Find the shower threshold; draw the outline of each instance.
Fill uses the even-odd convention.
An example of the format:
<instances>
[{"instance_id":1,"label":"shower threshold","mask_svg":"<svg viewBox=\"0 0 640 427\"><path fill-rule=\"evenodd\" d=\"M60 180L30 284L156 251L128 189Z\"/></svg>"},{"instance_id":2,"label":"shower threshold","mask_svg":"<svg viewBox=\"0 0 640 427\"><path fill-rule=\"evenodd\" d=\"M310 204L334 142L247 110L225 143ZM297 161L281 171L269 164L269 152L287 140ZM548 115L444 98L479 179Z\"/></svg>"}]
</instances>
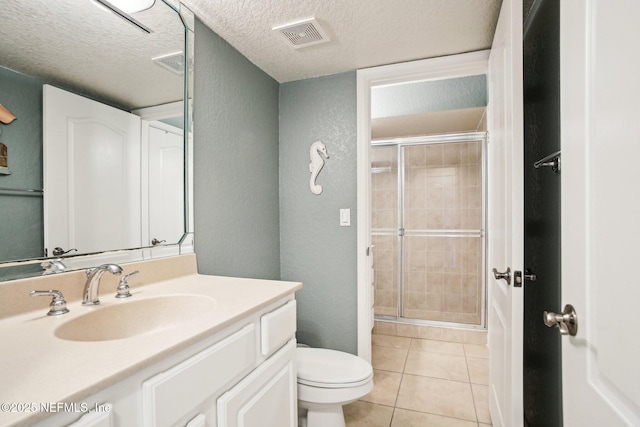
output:
<instances>
[{"instance_id":1,"label":"shower threshold","mask_svg":"<svg viewBox=\"0 0 640 427\"><path fill-rule=\"evenodd\" d=\"M397 316L383 315L375 314L373 320L382 322L418 326L428 326L435 327L481 331L486 331L487 329L485 325L444 321L438 320L429 320L395 317Z\"/></svg>"}]
</instances>

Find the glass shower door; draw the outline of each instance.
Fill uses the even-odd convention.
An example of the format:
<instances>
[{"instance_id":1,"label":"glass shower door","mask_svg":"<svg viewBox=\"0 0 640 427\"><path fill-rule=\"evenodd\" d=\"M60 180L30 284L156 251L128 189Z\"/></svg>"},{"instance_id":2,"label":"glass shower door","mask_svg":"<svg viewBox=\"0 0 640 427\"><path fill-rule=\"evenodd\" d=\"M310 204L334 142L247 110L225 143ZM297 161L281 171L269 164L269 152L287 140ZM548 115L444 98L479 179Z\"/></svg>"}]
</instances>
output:
<instances>
[{"instance_id":1,"label":"glass shower door","mask_svg":"<svg viewBox=\"0 0 640 427\"><path fill-rule=\"evenodd\" d=\"M393 319L414 323L441 321L470 325L483 325L485 315L484 254L484 141L441 142L432 139L427 143L394 143L372 147L372 243L374 247L374 312L379 319Z\"/></svg>"},{"instance_id":2,"label":"glass shower door","mask_svg":"<svg viewBox=\"0 0 640 427\"><path fill-rule=\"evenodd\" d=\"M398 302L400 283L400 239L398 233L399 226L398 155L398 146L389 147L374 147L371 151L371 174L372 192L371 196L372 214L372 233L374 280L374 314L379 317L395 318L399 317L399 306Z\"/></svg>"},{"instance_id":3,"label":"glass shower door","mask_svg":"<svg viewBox=\"0 0 640 427\"><path fill-rule=\"evenodd\" d=\"M403 287L401 301L401 317L410 319L449 322L480 325L483 317L483 215L482 142L475 141L455 143L434 143L401 147L401 163L403 167L403 214L401 230L403 235Z\"/></svg>"}]
</instances>

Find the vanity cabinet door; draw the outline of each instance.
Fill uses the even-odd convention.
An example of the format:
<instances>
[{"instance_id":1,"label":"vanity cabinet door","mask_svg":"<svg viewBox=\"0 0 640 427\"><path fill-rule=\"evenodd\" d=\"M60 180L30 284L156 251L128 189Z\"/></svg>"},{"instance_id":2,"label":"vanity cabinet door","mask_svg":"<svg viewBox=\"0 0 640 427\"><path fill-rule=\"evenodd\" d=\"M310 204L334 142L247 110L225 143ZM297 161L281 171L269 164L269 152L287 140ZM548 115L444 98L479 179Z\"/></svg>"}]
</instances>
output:
<instances>
[{"instance_id":1,"label":"vanity cabinet door","mask_svg":"<svg viewBox=\"0 0 640 427\"><path fill-rule=\"evenodd\" d=\"M104 409L104 412L92 411L84 415L76 421L68 425L67 427L113 427L113 418L111 413L111 409L106 410L108 404L112 409L111 403L107 403L99 406Z\"/></svg>"},{"instance_id":2,"label":"vanity cabinet door","mask_svg":"<svg viewBox=\"0 0 640 427\"><path fill-rule=\"evenodd\" d=\"M296 344L295 339L291 339L287 344L234 387L219 398L217 404L218 427L297 427L297 382L295 365L294 361Z\"/></svg>"},{"instance_id":3,"label":"vanity cabinet door","mask_svg":"<svg viewBox=\"0 0 640 427\"><path fill-rule=\"evenodd\" d=\"M190 414L201 404L247 374L255 367L257 354L256 343L255 324L249 324L239 331L207 349L164 372L144 382L142 387L143 407L143 427L169 427Z\"/></svg>"}]
</instances>

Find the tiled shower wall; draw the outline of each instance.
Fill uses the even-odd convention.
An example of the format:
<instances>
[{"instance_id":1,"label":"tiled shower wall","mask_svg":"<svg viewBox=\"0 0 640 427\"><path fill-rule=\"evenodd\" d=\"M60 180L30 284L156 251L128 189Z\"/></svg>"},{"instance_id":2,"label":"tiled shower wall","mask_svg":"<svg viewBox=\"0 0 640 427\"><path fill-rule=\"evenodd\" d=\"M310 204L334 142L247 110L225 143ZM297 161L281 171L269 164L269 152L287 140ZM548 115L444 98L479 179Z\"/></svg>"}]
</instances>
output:
<instances>
[{"instance_id":1,"label":"tiled shower wall","mask_svg":"<svg viewBox=\"0 0 640 427\"><path fill-rule=\"evenodd\" d=\"M469 324L481 324L483 288L483 240L479 232L483 228L482 201L482 142L466 142L409 146L404 148L405 167L404 196L404 239L397 236L399 208L398 195L398 164L396 146L372 149L372 218L374 233L372 240L374 246L375 313L414 319L444 321ZM399 313L399 283L400 273L403 280L402 305L403 313ZM398 251L402 243L404 251L402 261Z\"/></svg>"}]
</instances>

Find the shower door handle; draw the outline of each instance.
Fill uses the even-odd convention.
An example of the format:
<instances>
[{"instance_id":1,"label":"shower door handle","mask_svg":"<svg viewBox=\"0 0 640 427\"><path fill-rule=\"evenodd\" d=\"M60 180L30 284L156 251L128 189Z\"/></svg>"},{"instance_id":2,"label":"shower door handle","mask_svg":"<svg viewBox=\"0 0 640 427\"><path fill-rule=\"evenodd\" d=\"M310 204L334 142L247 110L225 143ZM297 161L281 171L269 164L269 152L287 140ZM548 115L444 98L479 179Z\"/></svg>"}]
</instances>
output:
<instances>
[{"instance_id":1,"label":"shower door handle","mask_svg":"<svg viewBox=\"0 0 640 427\"><path fill-rule=\"evenodd\" d=\"M509 266L506 271L502 273L500 272L495 268L492 269L493 273L495 279L498 280L502 279L506 281L508 285L511 285L511 271Z\"/></svg>"}]
</instances>

